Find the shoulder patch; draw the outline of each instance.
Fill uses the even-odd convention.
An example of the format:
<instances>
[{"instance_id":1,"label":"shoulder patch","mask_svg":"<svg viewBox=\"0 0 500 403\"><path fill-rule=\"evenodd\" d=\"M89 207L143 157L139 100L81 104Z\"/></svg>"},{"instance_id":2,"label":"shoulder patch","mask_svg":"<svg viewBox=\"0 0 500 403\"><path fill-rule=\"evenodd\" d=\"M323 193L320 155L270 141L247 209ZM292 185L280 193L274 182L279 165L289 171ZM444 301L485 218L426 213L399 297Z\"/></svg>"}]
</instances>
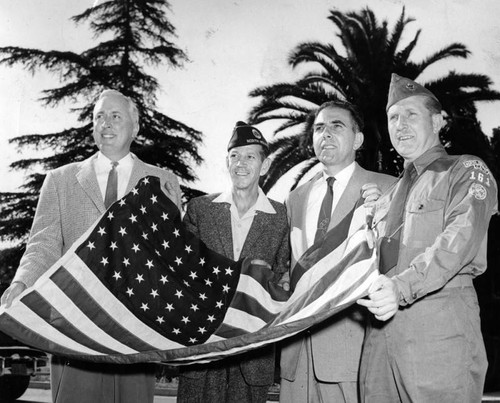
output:
<instances>
[{"instance_id":1,"label":"shoulder patch","mask_svg":"<svg viewBox=\"0 0 500 403\"><path fill-rule=\"evenodd\" d=\"M483 200L487 197L487 192L486 188L482 185L478 183L473 183L469 188L469 189L468 193L472 196L473 196L478 200Z\"/></svg>"},{"instance_id":2,"label":"shoulder patch","mask_svg":"<svg viewBox=\"0 0 500 403\"><path fill-rule=\"evenodd\" d=\"M490 174L490 172L488 168L485 163L479 160L475 159L471 160L467 160L463 161L464 168L468 168L472 167L474 169L482 171L482 172Z\"/></svg>"}]
</instances>

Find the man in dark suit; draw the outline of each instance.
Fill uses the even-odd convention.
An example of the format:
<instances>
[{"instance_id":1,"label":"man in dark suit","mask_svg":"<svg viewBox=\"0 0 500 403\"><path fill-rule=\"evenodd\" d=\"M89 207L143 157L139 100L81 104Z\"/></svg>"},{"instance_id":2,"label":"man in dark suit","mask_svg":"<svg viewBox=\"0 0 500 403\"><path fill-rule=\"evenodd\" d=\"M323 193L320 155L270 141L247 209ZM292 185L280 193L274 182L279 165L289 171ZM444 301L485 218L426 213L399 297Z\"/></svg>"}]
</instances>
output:
<instances>
[{"instance_id":1,"label":"man in dark suit","mask_svg":"<svg viewBox=\"0 0 500 403\"><path fill-rule=\"evenodd\" d=\"M345 223L354 207L378 197L382 191L395 181L393 177L368 171L360 167L355 161L355 154L363 142L363 120L357 108L348 102L336 100L321 105L316 112L313 130L313 144L315 153L323 169L309 181L292 192L287 201L287 208L290 219L291 259L291 271L293 275L294 266L307 249L322 242L327 231L342 231L349 228ZM280 401L284 403L325 402L341 402L354 403L358 401L357 378L365 327L364 318L359 309L353 306L307 332L284 342L281 353L281 378Z\"/></svg>"},{"instance_id":2,"label":"man in dark suit","mask_svg":"<svg viewBox=\"0 0 500 403\"><path fill-rule=\"evenodd\" d=\"M287 269L289 257L288 226L285 205L267 198L258 185L260 176L266 174L271 161L267 158L268 144L258 129L238 121L228 146L227 166L232 182L231 189L221 194L214 194L193 199L188 204L184 221L187 229L204 241L209 248L234 260L246 257L266 262L276 274L276 282ZM178 402L219 403L228 402L241 403L250 402L257 403L266 401L268 390L274 379L274 347L271 346L239 356L210 364L181 370L178 392Z\"/></svg>"},{"instance_id":3,"label":"man in dark suit","mask_svg":"<svg viewBox=\"0 0 500 403\"><path fill-rule=\"evenodd\" d=\"M27 248L11 285L2 296L2 304L9 306L14 298L31 285L65 253L71 246L106 210L105 200L108 204L129 192L141 178L150 175L159 177L166 194L180 207L181 193L177 178L171 173L143 162L130 152L130 146L139 131L139 118L137 109L132 100L113 90L106 90L100 96L94 108L94 140L99 149L98 153L83 161L69 164L49 172L43 184ZM97 364L53 357L51 364L51 383L53 402L90 403L121 403L154 402L155 366L151 364L120 365L112 364Z\"/></svg>"}]
</instances>

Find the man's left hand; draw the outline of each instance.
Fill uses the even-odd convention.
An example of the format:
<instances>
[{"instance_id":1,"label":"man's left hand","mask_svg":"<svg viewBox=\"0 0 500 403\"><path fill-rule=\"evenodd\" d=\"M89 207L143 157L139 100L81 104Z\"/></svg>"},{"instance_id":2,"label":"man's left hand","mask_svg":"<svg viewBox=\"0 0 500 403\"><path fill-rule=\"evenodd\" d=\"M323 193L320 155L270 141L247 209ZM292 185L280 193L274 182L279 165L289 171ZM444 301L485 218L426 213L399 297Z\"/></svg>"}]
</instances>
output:
<instances>
[{"instance_id":1,"label":"man's left hand","mask_svg":"<svg viewBox=\"0 0 500 403\"><path fill-rule=\"evenodd\" d=\"M379 199L382 194L382 192L378 185L374 183L366 183L368 184L364 184L361 188L361 195L363 199L364 197L364 207L368 208L368 209L372 208L375 202Z\"/></svg>"}]
</instances>

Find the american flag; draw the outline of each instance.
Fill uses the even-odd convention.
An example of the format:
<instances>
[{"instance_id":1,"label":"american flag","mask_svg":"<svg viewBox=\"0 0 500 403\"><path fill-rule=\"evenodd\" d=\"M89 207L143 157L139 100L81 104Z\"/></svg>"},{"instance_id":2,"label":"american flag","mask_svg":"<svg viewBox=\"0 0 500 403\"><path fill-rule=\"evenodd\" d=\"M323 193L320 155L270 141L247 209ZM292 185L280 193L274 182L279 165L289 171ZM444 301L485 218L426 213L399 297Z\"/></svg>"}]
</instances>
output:
<instances>
[{"instance_id":1,"label":"american flag","mask_svg":"<svg viewBox=\"0 0 500 403\"><path fill-rule=\"evenodd\" d=\"M158 177L146 177L128 194L112 206L72 247L68 252L14 302L9 309L0 308L0 329L23 342L53 354L92 361L126 363L153 361L177 363L205 362L250 350L296 334L336 313L366 294L368 287L378 274L376 249L369 246L364 207L356 207L344 225L345 230L329 234L322 246L313 245L300 260L292 277L293 291L291 297L273 282L272 270L251 263L250 258L235 262L209 249L197 238L183 227L179 210L162 192Z\"/></svg>"}]
</instances>

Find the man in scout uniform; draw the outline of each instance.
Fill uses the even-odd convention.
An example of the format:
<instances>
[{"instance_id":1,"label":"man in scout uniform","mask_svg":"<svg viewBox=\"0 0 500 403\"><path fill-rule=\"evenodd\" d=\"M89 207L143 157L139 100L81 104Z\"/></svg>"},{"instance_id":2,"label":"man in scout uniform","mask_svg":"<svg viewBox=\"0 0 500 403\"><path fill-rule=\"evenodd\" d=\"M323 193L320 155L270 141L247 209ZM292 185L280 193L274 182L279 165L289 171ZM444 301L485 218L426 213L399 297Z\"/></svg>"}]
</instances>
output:
<instances>
[{"instance_id":1,"label":"man in scout uniform","mask_svg":"<svg viewBox=\"0 0 500 403\"><path fill-rule=\"evenodd\" d=\"M375 203L374 224L379 233L381 262L380 267L381 275L372 286L368 299L357 301L374 314L366 334L360 369L361 400L365 402L480 402L487 366L487 361L480 328L479 307L472 280L486 270L487 231L491 215L497 211L497 186L491 173L483 161L472 155L451 156L447 154L439 139L439 132L443 125L442 106L431 92L412 80L393 74L386 108L390 138L395 149L404 159L405 172L396 185Z\"/></svg>"}]
</instances>

